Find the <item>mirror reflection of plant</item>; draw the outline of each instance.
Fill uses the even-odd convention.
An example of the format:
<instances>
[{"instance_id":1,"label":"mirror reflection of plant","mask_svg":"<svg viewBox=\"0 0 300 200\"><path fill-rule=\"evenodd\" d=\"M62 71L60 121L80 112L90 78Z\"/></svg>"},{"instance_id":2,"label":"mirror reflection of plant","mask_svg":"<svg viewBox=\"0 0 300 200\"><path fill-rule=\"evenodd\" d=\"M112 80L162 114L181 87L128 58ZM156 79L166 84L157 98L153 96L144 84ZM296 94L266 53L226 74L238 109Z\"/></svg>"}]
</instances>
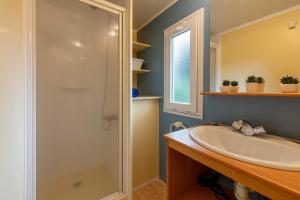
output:
<instances>
[{"instance_id":1,"label":"mirror reflection of plant","mask_svg":"<svg viewBox=\"0 0 300 200\"><path fill-rule=\"evenodd\" d=\"M225 86L230 86L230 81L228 80L223 80L223 81L222 85Z\"/></svg>"},{"instance_id":2,"label":"mirror reflection of plant","mask_svg":"<svg viewBox=\"0 0 300 200\"><path fill-rule=\"evenodd\" d=\"M246 81L248 83L258 83L257 77L253 75L251 76L249 76Z\"/></svg>"},{"instance_id":3,"label":"mirror reflection of plant","mask_svg":"<svg viewBox=\"0 0 300 200\"><path fill-rule=\"evenodd\" d=\"M261 84L265 83L265 81L263 77L257 77L257 81L260 85Z\"/></svg>"},{"instance_id":4,"label":"mirror reflection of plant","mask_svg":"<svg viewBox=\"0 0 300 200\"><path fill-rule=\"evenodd\" d=\"M300 81L296 78L292 76L287 75L287 76L282 77L280 80L281 83L284 84L298 84L299 82Z\"/></svg>"},{"instance_id":5,"label":"mirror reflection of plant","mask_svg":"<svg viewBox=\"0 0 300 200\"><path fill-rule=\"evenodd\" d=\"M231 84L231 86L238 86L239 85L238 81L232 81Z\"/></svg>"}]
</instances>

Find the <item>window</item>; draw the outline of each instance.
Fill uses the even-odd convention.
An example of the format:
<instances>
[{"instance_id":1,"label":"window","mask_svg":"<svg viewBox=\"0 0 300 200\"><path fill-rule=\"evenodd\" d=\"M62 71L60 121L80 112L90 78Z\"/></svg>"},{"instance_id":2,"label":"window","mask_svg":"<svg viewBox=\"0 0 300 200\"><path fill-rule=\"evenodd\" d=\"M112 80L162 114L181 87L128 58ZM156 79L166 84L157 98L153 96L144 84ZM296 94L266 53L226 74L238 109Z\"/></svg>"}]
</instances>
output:
<instances>
[{"instance_id":1,"label":"window","mask_svg":"<svg viewBox=\"0 0 300 200\"><path fill-rule=\"evenodd\" d=\"M180 21L165 30L164 34L165 40L165 89L164 108L165 112L169 112L174 114L178 114L190 117L199 118L203 118L203 96L200 94L203 90L203 50L204 10L202 9Z\"/></svg>"},{"instance_id":2,"label":"window","mask_svg":"<svg viewBox=\"0 0 300 200\"><path fill-rule=\"evenodd\" d=\"M172 42L172 60L173 66L172 75L172 83L173 85L171 95L172 93L172 102L180 103L185 104L189 104L190 102L190 36L191 32L192 31L188 30L187 31L180 33L176 35L171 38Z\"/></svg>"}]
</instances>

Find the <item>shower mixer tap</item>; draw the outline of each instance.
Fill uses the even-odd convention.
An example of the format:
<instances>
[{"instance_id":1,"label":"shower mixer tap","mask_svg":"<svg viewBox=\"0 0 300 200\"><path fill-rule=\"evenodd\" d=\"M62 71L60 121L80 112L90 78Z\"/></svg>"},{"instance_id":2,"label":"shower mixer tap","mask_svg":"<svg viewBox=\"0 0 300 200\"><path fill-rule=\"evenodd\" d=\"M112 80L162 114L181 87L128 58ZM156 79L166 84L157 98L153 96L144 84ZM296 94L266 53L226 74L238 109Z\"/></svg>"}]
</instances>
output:
<instances>
[{"instance_id":1,"label":"shower mixer tap","mask_svg":"<svg viewBox=\"0 0 300 200\"><path fill-rule=\"evenodd\" d=\"M108 130L110 130L112 126L112 122L114 121L118 121L119 119L119 118L118 114L104 114L102 118L102 125L103 129L107 131Z\"/></svg>"},{"instance_id":2,"label":"shower mixer tap","mask_svg":"<svg viewBox=\"0 0 300 200\"><path fill-rule=\"evenodd\" d=\"M114 121L115 120L116 122L119 118L117 114L107 114L103 116L103 120L107 121L111 122L109 121Z\"/></svg>"}]
</instances>

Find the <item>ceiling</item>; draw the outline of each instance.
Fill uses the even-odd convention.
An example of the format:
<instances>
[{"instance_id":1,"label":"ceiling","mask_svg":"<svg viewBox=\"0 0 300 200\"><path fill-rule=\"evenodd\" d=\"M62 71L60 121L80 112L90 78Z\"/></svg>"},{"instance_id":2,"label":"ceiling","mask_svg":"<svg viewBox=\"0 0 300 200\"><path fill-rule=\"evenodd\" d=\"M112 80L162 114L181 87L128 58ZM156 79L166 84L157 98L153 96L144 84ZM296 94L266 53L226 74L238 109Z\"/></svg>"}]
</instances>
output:
<instances>
[{"instance_id":1,"label":"ceiling","mask_svg":"<svg viewBox=\"0 0 300 200\"><path fill-rule=\"evenodd\" d=\"M177 1L178 0L133 0L133 29L135 30L139 30L144 25L159 14L160 13L168 7Z\"/></svg>"},{"instance_id":2,"label":"ceiling","mask_svg":"<svg viewBox=\"0 0 300 200\"><path fill-rule=\"evenodd\" d=\"M211 0L211 35L217 34L241 25L261 18L283 10L300 4L300 0Z\"/></svg>"}]
</instances>

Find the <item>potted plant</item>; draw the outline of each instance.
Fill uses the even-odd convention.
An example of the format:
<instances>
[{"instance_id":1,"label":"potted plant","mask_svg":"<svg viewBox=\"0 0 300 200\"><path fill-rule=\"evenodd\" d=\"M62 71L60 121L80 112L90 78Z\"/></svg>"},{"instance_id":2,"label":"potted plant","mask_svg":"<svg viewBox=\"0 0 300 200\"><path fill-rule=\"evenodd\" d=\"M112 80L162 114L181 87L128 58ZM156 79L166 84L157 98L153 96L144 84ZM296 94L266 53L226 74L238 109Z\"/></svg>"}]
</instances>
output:
<instances>
[{"instance_id":1,"label":"potted plant","mask_svg":"<svg viewBox=\"0 0 300 200\"><path fill-rule=\"evenodd\" d=\"M299 83L298 79L292 76L287 75L287 76L281 78L280 83L281 81L280 88L281 92L286 93L294 93L298 91L298 83Z\"/></svg>"},{"instance_id":2,"label":"potted plant","mask_svg":"<svg viewBox=\"0 0 300 200\"><path fill-rule=\"evenodd\" d=\"M249 76L246 81L246 91L249 93L256 93L258 90L258 81L256 76L252 75L253 76Z\"/></svg>"},{"instance_id":3,"label":"potted plant","mask_svg":"<svg viewBox=\"0 0 300 200\"><path fill-rule=\"evenodd\" d=\"M263 77L257 77L257 84L258 82L257 92L263 93L265 88L265 81Z\"/></svg>"},{"instance_id":4,"label":"potted plant","mask_svg":"<svg viewBox=\"0 0 300 200\"><path fill-rule=\"evenodd\" d=\"M238 92L239 90L239 86L237 85L239 85L238 81L232 81L231 84L231 92Z\"/></svg>"},{"instance_id":5,"label":"potted plant","mask_svg":"<svg viewBox=\"0 0 300 200\"><path fill-rule=\"evenodd\" d=\"M222 86L220 86L221 93L222 92L230 92L231 89L230 82L229 80L223 80Z\"/></svg>"}]
</instances>

